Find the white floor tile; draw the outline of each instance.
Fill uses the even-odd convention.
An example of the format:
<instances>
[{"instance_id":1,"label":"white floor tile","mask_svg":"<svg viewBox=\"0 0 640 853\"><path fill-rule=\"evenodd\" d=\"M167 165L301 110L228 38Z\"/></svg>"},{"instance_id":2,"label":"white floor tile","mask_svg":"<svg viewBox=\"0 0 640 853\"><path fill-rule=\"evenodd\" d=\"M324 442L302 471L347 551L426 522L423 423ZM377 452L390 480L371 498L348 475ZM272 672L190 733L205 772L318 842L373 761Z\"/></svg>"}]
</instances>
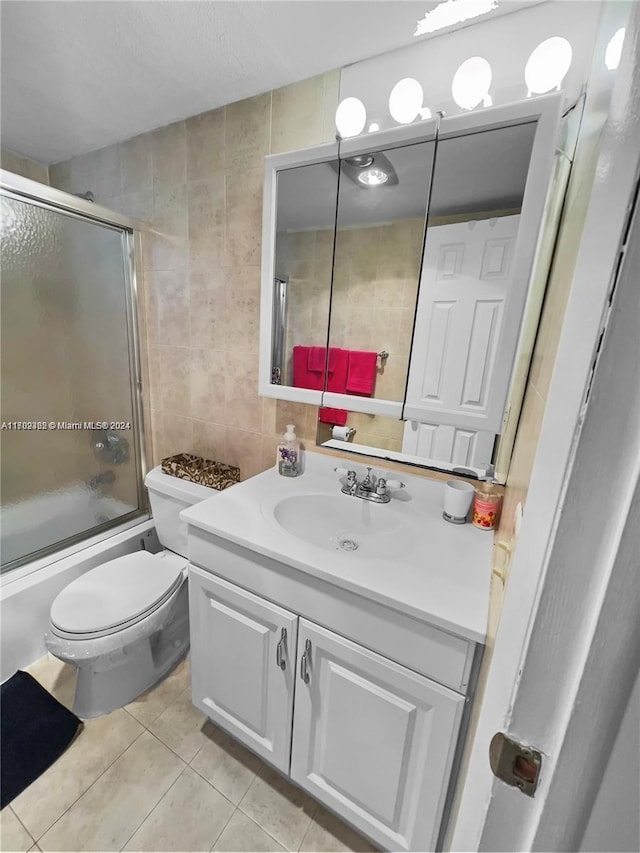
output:
<instances>
[{"instance_id":1,"label":"white floor tile","mask_svg":"<svg viewBox=\"0 0 640 853\"><path fill-rule=\"evenodd\" d=\"M262 765L261 759L238 743L208 721L203 728L203 733L207 739L191 763L192 767L234 803L238 804L245 794Z\"/></svg>"},{"instance_id":2,"label":"white floor tile","mask_svg":"<svg viewBox=\"0 0 640 853\"><path fill-rule=\"evenodd\" d=\"M185 766L179 758L146 730L38 842L43 851L82 851L86 850L116 851L122 848L178 777Z\"/></svg>"},{"instance_id":3,"label":"white floor tile","mask_svg":"<svg viewBox=\"0 0 640 853\"><path fill-rule=\"evenodd\" d=\"M23 853L32 847L34 840L18 819L10 806L6 806L0 813L0 849L5 853L9 853L9 851L19 851Z\"/></svg>"},{"instance_id":4,"label":"white floor tile","mask_svg":"<svg viewBox=\"0 0 640 853\"><path fill-rule=\"evenodd\" d=\"M317 803L270 768L264 766L260 773L254 780L239 806L242 811L290 851L297 851L309 827L317 807Z\"/></svg>"},{"instance_id":5,"label":"white floor tile","mask_svg":"<svg viewBox=\"0 0 640 853\"><path fill-rule=\"evenodd\" d=\"M234 810L234 805L217 791L192 769L187 767L125 846L125 851L209 851L229 820Z\"/></svg>"},{"instance_id":6,"label":"white floor tile","mask_svg":"<svg viewBox=\"0 0 640 853\"><path fill-rule=\"evenodd\" d=\"M230 853L249 851L257 853L266 853L286 850L278 842L241 811L237 809L213 848L213 851L226 851Z\"/></svg>"},{"instance_id":7,"label":"white floor tile","mask_svg":"<svg viewBox=\"0 0 640 853\"><path fill-rule=\"evenodd\" d=\"M101 775L133 742L144 730L142 726L124 711L120 709L105 716L86 721L83 729L65 753L41 776L14 800L13 806L16 813L35 839L39 838Z\"/></svg>"}]
</instances>

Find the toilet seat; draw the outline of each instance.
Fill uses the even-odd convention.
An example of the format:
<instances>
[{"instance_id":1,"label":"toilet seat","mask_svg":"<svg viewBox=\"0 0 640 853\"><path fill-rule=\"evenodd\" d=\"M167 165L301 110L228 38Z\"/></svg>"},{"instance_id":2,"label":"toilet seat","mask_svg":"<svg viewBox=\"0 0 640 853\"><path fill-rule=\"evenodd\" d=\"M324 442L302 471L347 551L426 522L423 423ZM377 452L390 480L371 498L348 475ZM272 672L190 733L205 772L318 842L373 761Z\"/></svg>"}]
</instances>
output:
<instances>
[{"instance_id":1,"label":"toilet seat","mask_svg":"<svg viewBox=\"0 0 640 853\"><path fill-rule=\"evenodd\" d=\"M182 585L187 560L169 551L154 555L145 551L139 551L106 562L87 572L64 588L51 605L50 620L51 631L60 638L83 640L103 637L123 630L143 620L167 602Z\"/></svg>"}]
</instances>

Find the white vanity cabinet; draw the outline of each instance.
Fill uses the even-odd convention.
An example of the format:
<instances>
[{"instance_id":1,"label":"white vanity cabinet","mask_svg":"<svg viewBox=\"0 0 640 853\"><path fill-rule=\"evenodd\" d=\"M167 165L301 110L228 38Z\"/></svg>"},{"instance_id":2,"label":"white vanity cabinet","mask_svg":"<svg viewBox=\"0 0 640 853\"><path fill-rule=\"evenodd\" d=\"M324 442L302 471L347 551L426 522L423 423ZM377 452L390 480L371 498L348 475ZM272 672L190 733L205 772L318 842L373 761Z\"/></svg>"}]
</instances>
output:
<instances>
[{"instance_id":1,"label":"white vanity cabinet","mask_svg":"<svg viewBox=\"0 0 640 853\"><path fill-rule=\"evenodd\" d=\"M288 567L192 528L189 577L193 703L207 716L384 849L433 851L437 844L473 666L479 646L411 619L405 625L393 612L351 594L291 571ZM384 648L396 660L379 653Z\"/></svg>"},{"instance_id":2,"label":"white vanity cabinet","mask_svg":"<svg viewBox=\"0 0 640 853\"><path fill-rule=\"evenodd\" d=\"M294 668L298 620L297 616L270 602L199 569L191 566L189 581L191 648L192 697L195 705L212 720L284 773L289 773L291 733L294 691Z\"/></svg>"},{"instance_id":3,"label":"white vanity cabinet","mask_svg":"<svg viewBox=\"0 0 640 853\"><path fill-rule=\"evenodd\" d=\"M301 618L298 636L298 665L291 764L291 776L294 781L384 847L393 850L430 850L434 848L465 698L412 671Z\"/></svg>"}]
</instances>

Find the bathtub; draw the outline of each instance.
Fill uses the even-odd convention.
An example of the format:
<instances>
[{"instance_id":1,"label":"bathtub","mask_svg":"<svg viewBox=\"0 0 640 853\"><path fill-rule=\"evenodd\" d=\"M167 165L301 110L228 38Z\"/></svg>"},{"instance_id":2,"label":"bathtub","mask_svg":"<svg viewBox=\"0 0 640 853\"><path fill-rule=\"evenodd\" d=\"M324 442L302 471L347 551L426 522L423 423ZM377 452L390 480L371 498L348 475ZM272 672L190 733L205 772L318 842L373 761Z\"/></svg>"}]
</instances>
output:
<instances>
[{"instance_id":1,"label":"bathtub","mask_svg":"<svg viewBox=\"0 0 640 853\"><path fill-rule=\"evenodd\" d=\"M126 522L120 526L68 548L5 573L0 580L0 681L6 680L18 669L29 665L46 653L43 637L48 625L51 604L60 591L73 580L103 562L144 548L154 553L161 550L155 531L153 520L144 517ZM17 526L6 528L6 514L15 508L11 506L3 515L3 528L13 536L25 528ZM54 523L51 515L44 515L43 524ZM32 525L29 536L39 535Z\"/></svg>"}]
</instances>

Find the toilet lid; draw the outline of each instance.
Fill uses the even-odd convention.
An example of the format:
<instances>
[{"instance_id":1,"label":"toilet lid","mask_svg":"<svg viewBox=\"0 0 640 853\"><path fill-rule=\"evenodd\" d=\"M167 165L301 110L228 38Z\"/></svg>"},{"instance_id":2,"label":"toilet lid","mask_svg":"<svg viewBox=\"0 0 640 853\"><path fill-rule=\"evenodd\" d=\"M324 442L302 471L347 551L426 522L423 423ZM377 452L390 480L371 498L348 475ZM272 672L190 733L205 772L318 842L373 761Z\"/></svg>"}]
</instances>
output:
<instances>
[{"instance_id":1,"label":"toilet lid","mask_svg":"<svg viewBox=\"0 0 640 853\"><path fill-rule=\"evenodd\" d=\"M143 550L108 561L87 572L68 585L53 602L50 615L52 625L67 633L78 634L93 634L115 628L142 618L165 602L182 583L182 570L188 561L171 553L154 555Z\"/></svg>"}]
</instances>

